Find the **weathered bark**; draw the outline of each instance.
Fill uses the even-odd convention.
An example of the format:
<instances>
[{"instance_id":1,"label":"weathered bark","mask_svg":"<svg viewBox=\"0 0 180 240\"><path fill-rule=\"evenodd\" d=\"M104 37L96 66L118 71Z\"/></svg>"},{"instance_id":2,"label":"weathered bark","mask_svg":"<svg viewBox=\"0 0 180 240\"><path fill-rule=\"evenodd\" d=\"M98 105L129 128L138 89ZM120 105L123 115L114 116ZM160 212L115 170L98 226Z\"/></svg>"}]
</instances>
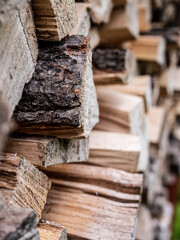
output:
<instances>
[{"instance_id":1,"label":"weathered bark","mask_svg":"<svg viewBox=\"0 0 180 240\"><path fill-rule=\"evenodd\" d=\"M89 148L88 139L70 139L70 140L47 137L23 135L16 134L9 138L8 139L4 151L7 153L16 153L20 156L24 157L34 165L39 166L45 166L45 167L53 165L74 162L79 162L87 160L89 155Z\"/></svg>"},{"instance_id":2,"label":"weathered bark","mask_svg":"<svg viewBox=\"0 0 180 240\"><path fill-rule=\"evenodd\" d=\"M10 125L9 127L8 113L8 109L1 100L1 95L0 98L0 150L1 152L3 148L6 140L7 135L9 131Z\"/></svg>"},{"instance_id":3,"label":"weathered bark","mask_svg":"<svg viewBox=\"0 0 180 240\"><path fill-rule=\"evenodd\" d=\"M23 7L29 0L1 0L0 5L0 26L1 26L6 23L5 22L9 20L9 17L16 13L17 10L21 10Z\"/></svg>"},{"instance_id":4,"label":"weathered bark","mask_svg":"<svg viewBox=\"0 0 180 240\"><path fill-rule=\"evenodd\" d=\"M67 240L67 238L66 229L64 227L57 223L52 222L45 220L41 220L38 225L38 228L40 236L40 240Z\"/></svg>"},{"instance_id":5,"label":"weathered bark","mask_svg":"<svg viewBox=\"0 0 180 240\"><path fill-rule=\"evenodd\" d=\"M60 1L56 0L32 0L32 4L34 15L36 28L37 36L39 40L52 41L59 41L70 33L71 30L76 26L77 22L77 17L75 5L75 1L73 0L64 0Z\"/></svg>"},{"instance_id":6,"label":"weathered bark","mask_svg":"<svg viewBox=\"0 0 180 240\"><path fill-rule=\"evenodd\" d=\"M47 194L50 188L51 184L46 175L41 172L35 167L28 162L28 161L23 158L19 157L15 154L16 155L6 154L0 154L0 188L1 192L6 204L14 205L15 206L33 209L37 215L37 219L40 219L42 211L46 202Z\"/></svg>"},{"instance_id":7,"label":"weathered bark","mask_svg":"<svg viewBox=\"0 0 180 240\"><path fill-rule=\"evenodd\" d=\"M13 116L20 126L19 131L26 132L37 133L56 136L63 138L72 138L87 137L98 120L98 107L92 75L91 62L91 56L89 46L89 40L82 36L79 35L66 38L60 43L54 44L49 46L45 45L41 48L37 65L36 70L31 81L25 85L24 92L19 104L16 108Z\"/></svg>"},{"instance_id":8,"label":"weathered bark","mask_svg":"<svg viewBox=\"0 0 180 240\"><path fill-rule=\"evenodd\" d=\"M21 239L26 240L38 240L40 239L39 234L37 229L36 216L33 210L27 209L11 206L3 206L3 208L0 212L0 239L3 240L17 240Z\"/></svg>"}]
</instances>

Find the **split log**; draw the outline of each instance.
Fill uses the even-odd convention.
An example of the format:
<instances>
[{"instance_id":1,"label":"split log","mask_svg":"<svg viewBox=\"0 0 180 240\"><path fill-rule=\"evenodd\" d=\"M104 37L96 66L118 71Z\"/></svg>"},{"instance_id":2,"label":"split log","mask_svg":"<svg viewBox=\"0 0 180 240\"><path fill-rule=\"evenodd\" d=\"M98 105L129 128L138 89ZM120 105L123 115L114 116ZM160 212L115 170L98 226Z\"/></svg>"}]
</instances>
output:
<instances>
[{"instance_id":1,"label":"split log","mask_svg":"<svg viewBox=\"0 0 180 240\"><path fill-rule=\"evenodd\" d=\"M130 43L129 42L129 47L132 51L137 59L138 60L153 62L155 62L158 64L163 65L165 61L165 47L166 47L164 38L159 36L153 36L147 35L145 36L140 36L137 40Z\"/></svg>"},{"instance_id":2,"label":"split log","mask_svg":"<svg viewBox=\"0 0 180 240\"><path fill-rule=\"evenodd\" d=\"M101 27L99 31L100 35L101 43L103 45L108 45L108 47L113 46L120 46L121 43L128 40L132 40L137 38L139 34L139 25L138 20L137 7L136 3L133 1L130 3L126 4L125 8L121 8L117 9L114 10L111 17L111 21L107 24Z\"/></svg>"},{"instance_id":3,"label":"split log","mask_svg":"<svg viewBox=\"0 0 180 240\"><path fill-rule=\"evenodd\" d=\"M137 170L141 148L139 138L135 136L128 134L113 133L109 132L99 131L93 131L90 135L90 154L89 158L87 162L89 164L103 166L111 167L123 170L130 172L137 172Z\"/></svg>"},{"instance_id":4,"label":"split log","mask_svg":"<svg viewBox=\"0 0 180 240\"><path fill-rule=\"evenodd\" d=\"M1 96L0 99L0 150L1 152L3 148L6 140L7 135L10 129L10 127L8 117L8 109L6 105L1 101Z\"/></svg>"},{"instance_id":5,"label":"split log","mask_svg":"<svg viewBox=\"0 0 180 240\"><path fill-rule=\"evenodd\" d=\"M90 30L89 34L90 40L90 45L92 50L96 48L99 44L100 43L100 39L99 32L97 27L92 27Z\"/></svg>"},{"instance_id":6,"label":"split log","mask_svg":"<svg viewBox=\"0 0 180 240\"><path fill-rule=\"evenodd\" d=\"M91 18L93 22L97 24L103 23L107 23L111 20L110 19L111 14L113 5L112 3L112 0L95 0L97 1L91 0L76 0L76 2L83 2L90 3L91 13Z\"/></svg>"},{"instance_id":7,"label":"split log","mask_svg":"<svg viewBox=\"0 0 180 240\"><path fill-rule=\"evenodd\" d=\"M32 20L30 17L30 12L25 10L28 10L28 6L26 6L21 10L20 15L17 11L14 15L10 16L6 22L0 29L0 91L2 91L2 100L8 105L10 118L15 107L18 103L21 97L24 88L24 84L30 80L34 71L36 62L37 54L37 42L35 37L29 37L30 35L34 36L34 32ZM28 24L26 24L26 21L28 17Z\"/></svg>"},{"instance_id":8,"label":"split log","mask_svg":"<svg viewBox=\"0 0 180 240\"><path fill-rule=\"evenodd\" d=\"M165 122L165 109L161 107L157 106L152 106L148 114L149 126L150 130L149 131L150 135L150 139L149 139L151 144L155 146L159 146L161 140L163 129Z\"/></svg>"},{"instance_id":9,"label":"split log","mask_svg":"<svg viewBox=\"0 0 180 240\"><path fill-rule=\"evenodd\" d=\"M32 0L32 6L34 14L35 23L37 36L39 40L52 41L59 41L70 33L71 30L76 26L77 22L77 16L76 12L75 1L73 0L65 0L61 1L49 0Z\"/></svg>"},{"instance_id":10,"label":"split log","mask_svg":"<svg viewBox=\"0 0 180 240\"><path fill-rule=\"evenodd\" d=\"M149 31L151 27L151 5L150 1L152 0L138 0L138 10L139 24L139 28L140 32L149 32Z\"/></svg>"},{"instance_id":11,"label":"split log","mask_svg":"<svg viewBox=\"0 0 180 240\"><path fill-rule=\"evenodd\" d=\"M160 96L164 97L173 96L174 92L174 84L176 73L176 67L172 66L168 67L170 68L165 69L162 73L159 78L160 92Z\"/></svg>"},{"instance_id":12,"label":"split log","mask_svg":"<svg viewBox=\"0 0 180 240\"><path fill-rule=\"evenodd\" d=\"M85 37L89 35L89 33L91 25L90 18L89 14L90 4L82 3L76 3L76 9L77 13L78 23L75 28L71 31L69 35L81 35L85 36Z\"/></svg>"},{"instance_id":13,"label":"split log","mask_svg":"<svg viewBox=\"0 0 180 240\"><path fill-rule=\"evenodd\" d=\"M5 240L12 240L10 239L16 240L20 239L27 240L31 239L32 240L39 240L39 234L36 225L37 225L36 220L36 216L33 210L27 209L11 206L4 206L2 210L0 210L0 216L1 214L0 221L0 239Z\"/></svg>"},{"instance_id":14,"label":"split log","mask_svg":"<svg viewBox=\"0 0 180 240\"><path fill-rule=\"evenodd\" d=\"M32 134L56 136L60 138L81 138L88 137L92 129L98 120L98 106L92 74L91 63L91 54L89 44L89 40L82 36L78 35L65 38L63 42L47 46L46 44L41 48L37 65L36 70L31 81L25 85L23 95L15 111L13 116L19 125L18 131Z\"/></svg>"},{"instance_id":15,"label":"split log","mask_svg":"<svg viewBox=\"0 0 180 240\"><path fill-rule=\"evenodd\" d=\"M138 187L142 186L142 175L138 174L131 174L118 170L107 168L102 168L93 166L68 164L61 166L64 168L48 168L48 174L52 174L53 186L48 197L48 200L43 215L43 219L59 222L61 221L67 226L68 239L84 238L85 239L96 239L100 238L105 239L119 239L117 238L126 239L131 239L136 223L136 216L140 198ZM129 194L127 188L123 193L122 188L128 183L131 194ZM76 201L72 200L76 197Z\"/></svg>"},{"instance_id":16,"label":"split log","mask_svg":"<svg viewBox=\"0 0 180 240\"><path fill-rule=\"evenodd\" d=\"M127 83L131 81L131 78L133 74L134 76L135 64L135 60L133 55L131 51L127 50L113 49L109 49L97 48L93 53L94 78L95 83L98 84L119 83L117 82Z\"/></svg>"},{"instance_id":17,"label":"split log","mask_svg":"<svg viewBox=\"0 0 180 240\"><path fill-rule=\"evenodd\" d=\"M96 125L95 129L98 130L108 131L112 132L127 133L138 136L140 138L141 146L141 151L139 164L144 170L147 166L149 156L148 155L148 127L144 112L143 100L139 97L124 94L111 90L103 89L105 88L97 87L97 91L100 109L100 122Z\"/></svg>"},{"instance_id":18,"label":"split log","mask_svg":"<svg viewBox=\"0 0 180 240\"><path fill-rule=\"evenodd\" d=\"M10 17L16 13L18 11L16 10L21 10L27 2L29 0L2 0L0 3L0 27L2 27L2 25L6 23L9 19L9 17Z\"/></svg>"},{"instance_id":19,"label":"split log","mask_svg":"<svg viewBox=\"0 0 180 240\"><path fill-rule=\"evenodd\" d=\"M179 97L180 89L180 83L179 79L180 75L180 67L178 67L175 71L175 75L173 84L174 86L174 92L175 98L178 97Z\"/></svg>"},{"instance_id":20,"label":"split log","mask_svg":"<svg viewBox=\"0 0 180 240\"><path fill-rule=\"evenodd\" d=\"M24 135L14 135L8 139L4 151L7 153L16 153L20 156L25 157L32 164L38 166L45 166L45 167L58 164L74 162L84 161L88 159L89 154L88 139L76 139L68 140L49 137L34 136Z\"/></svg>"},{"instance_id":21,"label":"split log","mask_svg":"<svg viewBox=\"0 0 180 240\"><path fill-rule=\"evenodd\" d=\"M138 76L133 78L131 82L127 85L120 85L118 84L104 85L100 87L103 88L107 90L112 90L116 92L138 96L142 98L144 102L144 107L147 113L152 103L152 98L151 100L152 95L151 88L151 80L150 76L146 75L148 76Z\"/></svg>"},{"instance_id":22,"label":"split log","mask_svg":"<svg viewBox=\"0 0 180 240\"><path fill-rule=\"evenodd\" d=\"M48 191L50 188L51 184L46 175L41 172L35 167L28 162L28 161L23 158L16 156L18 155L5 154L1 154L0 157L0 188L1 192L6 204L14 205L15 206L33 209L37 215L37 219L40 219L42 211L44 208L46 201Z\"/></svg>"},{"instance_id":23,"label":"split log","mask_svg":"<svg viewBox=\"0 0 180 240\"><path fill-rule=\"evenodd\" d=\"M117 7L125 5L131 2L133 0L113 0L113 3L114 7Z\"/></svg>"},{"instance_id":24,"label":"split log","mask_svg":"<svg viewBox=\"0 0 180 240\"><path fill-rule=\"evenodd\" d=\"M38 225L38 228L40 236L40 240L67 240L67 238L66 229L62 226L60 224L44 220L41 220Z\"/></svg>"}]
</instances>

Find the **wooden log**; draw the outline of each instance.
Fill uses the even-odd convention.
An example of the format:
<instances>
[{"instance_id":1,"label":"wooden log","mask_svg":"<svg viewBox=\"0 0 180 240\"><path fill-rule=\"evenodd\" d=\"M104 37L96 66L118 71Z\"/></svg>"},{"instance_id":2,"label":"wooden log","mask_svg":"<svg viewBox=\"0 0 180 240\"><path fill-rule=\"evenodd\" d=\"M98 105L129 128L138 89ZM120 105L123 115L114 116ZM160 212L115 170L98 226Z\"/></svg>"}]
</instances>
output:
<instances>
[{"instance_id":1,"label":"wooden log","mask_svg":"<svg viewBox=\"0 0 180 240\"><path fill-rule=\"evenodd\" d=\"M53 183L53 187L51 191L44 211L43 218L52 221L60 222L60 218L67 227L68 239L84 238L85 239L96 239L100 238L105 239L117 238L126 239L131 239L130 232L132 232L131 237L134 233L133 230L135 226L137 210L139 203L139 196L137 193L137 186L142 185L142 175L138 174L131 174L119 170L83 165L65 164L67 165L63 165L63 171L59 168L48 168L48 174L52 175ZM125 184L128 183L131 190L134 189L129 195L125 189L125 193L122 192L122 188L116 188L117 185ZM105 184L104 180L110 183L112 180L112 185ZM121 173L125 176L120 177ZM76 197L76 201L72 200ZM111 217L109 219L109 213ZM116 223L118 227L116 229Z\"/></svg>"},{"instance_id":2,"label":"wooden log","mask_svg":"<svg viewBox=\"0 0 180 240\"><path fill-rule=\"evenodd\" d=\"M71 31L69 35L79 35L88 36L89 34L90 29L91 25L89 12L90 6L90 4L86 3L76 3L76 9L77 13L78 23L75 28Z\"/></svg>"},{"instance_id":3,"label":"wooden log","mask_svg":"<svg viewBox=\"0 0 180 240\"><path fill-rule=\"evenodd\" d=\"M31 81L25 86L22 98L13 115L14 119L18 122L19 126L18 131L32 134L56 136L60 138L81 138L88 137L92 129L98 120L98 106L94 84L92 75L91 62L91 54L89 46L89 40L82 36L78 35L76 36L71 36L66 38L63 42L47 46L46 44L41 49L36 70Z\"/></svg>"},{"instance_id":4,"label":"wooden log","mask_svg":"<svg viewBox=\"0 0 180 240\"><path fill-rule=\"evenodd\" d=\"M137 5L138 3L138 12L139 24L139 28L140 32L149 32L149 31L151 28L151 5L150 1L152 0L138 0Z\"/></svg>"},{"instance_id":5,"label":"wooden log","mask_svg":"<svg viewBox=\"0 0 180 240\"><path fill-rule=\"evenodd\" d=\"M117 7L125 5L132 1L133 0L113 0L113 3L114 7Z\"/></svg>"},{"instance_id":6,"label":"wooden log","mask_svg":"<svg viewBox=\"0 0 180 240\"><path fill-rule=\"evenodd\" d=\"M180 89L179 76L180 78L180 67L176 68L175 72L174 83L173 81L174 89L174 94L175 98L178 98L179 97Z\"/></svg>"},{"instance_id":7,"label":"wooden log","mask_svg":"<svg viewBox=\"0 0 180 240\"><path fill-rule=\"evenodd\" d=\"M2 210L0 210L0 216L1 214L0 223L0 239L5 240L9 240L14 239L12 240L21 239L28 240L30 239L35 240L39 240L39 234L37 229L36 216L33 210L27 209L11 206L4 206Z\"/></svg>"},{"instance_id":8,"label":"wooden log","mask_svg":"<svg viewBox=\"0 0 180 240\"><path fill-rule=\"evenodd\" d=\"M50 188L51 184L46 175L41 172L35 167L28 162L28 161L23 158L16 156L18 155L6 154L4 153L0 155L0 186L1 192L6 204L8 204L20 207L29 208L34 210L37 216L37 220L39 220L41 216L42 211L44 208L46 201L48 191Z\"/></svg>"},{"instance_id":9,"label":"wooden log","mask_svg":"<svg viewBox=\"0 0 180 240\"><path fill-rule=\"evenodd\" d=\"M75 1L73 0L65 0L61 1L49 0L32 0L32 6L34 14L35 23L37 36L39 40L52 41L59 41L70 33L71 30L76 26L77 22L77 16L76 12Z\"/></svg>"},{"instance_id":10,"label":"wooden log","mask_svg":"<svg viewBox=\"0 0 180 240\"><path fill-rule=\"evenodd\" d=\"M165 121L165 109L162 107L156 106L152 106L148 114L148 118L150 131L149 130L150 135L149 138L151 144L155 146L159 146L159 145L161 141L162 134Z\"/></svg>"},{"instance_id":11,"label":"wooden log","mask_svg":"<svg viewBox=\"0 0 180 240\"><path fill-rule=\"evenodd\" d=\"M160 92L160 96L163 97L172 97L174 93L174 82L176 74L176 67L174 66L170 66L169 68L165 69L162 73L159 78Z\"/></svg>"},{"instance_id":12,"label":"wooden log","mask_svg":"<svg viewBox=\"0 0 180 240\"><path fill-rule=\"evenodd\" d=\"M1 112L0 117L0 150L1 152L3 148L7 137L7 135L10 129L10 126L8 118L8 109L6 105L1 101L1 96L0 98L0 114Z\"/></svg>"},{"instance_id":13,"label":"wooden log","mask_svg":"<svg viewBox=\"0 0 180 240\"><path fill-rule=\"evenodd\" d=\"M21 10L27 2L27 0L2 0L0 3L0 27L2 27L2 25L6 23L9 19L9 17L10 17L16 13L18 11L16 10Z\"/></svg>"},{"instance_id":14,"label":"wooden log","mask_svg":"<svg viewBox=\"0 0 180 240\"><path fill-rule=\"evenodd\" d=\"M93 50L94 49L98 46L100 42L100 38L98 28L96 27L92 27L90 30L89 34L90 40L91 49Z\"/></svg>"},{"instance_id":15,"label":"wooden log","mask_svg":"<svg viewBox=\"0 0 180 240\"><path fill-rule=\"evenodd\" d=\"M100 122L96 125L95 129L98 130L123 133L129 133L137 136L140 138L141 146L141 151L139 164L144 170L147 166L148 160L148 139L147 135L148 133L148 129L147 120L145 119L143 101L140 97L133 96L124 94L111 90L104 89L103 87L99 86L97 89L98 98L100 109Z\"/></svg>"},{"instance_id":16,"label":"wooden log","mask_svg":"<svg viewBox=\"0 0 180 240\"><path fill-rule=\"evenodd\" d=\"M17 135L19 134L11 136L13 137L8 138L4 151L7 153L16 153L20 156L25 157L32 164L38 166L45 166L45 167L58 164L74 162L84 161L88 159L89 154L88 139L76 139L68 140L55 138L51 137L47 137L23 135Z\"/></svg>"},{"instance_id":17,"label":"wooden log","mask_svg":"<svg viewBox=\"0 0 180 240\"><path fill-rule=\"evenodd\" d=\"M113 133L109 132L101 131L93 131L90 135L90 154L89 158L87 162L89 164L103 166L111 167L123 170L130 172L137 172L139 159L141 148L139 138L135 136L128 134Z\"/></svg>"},{"instance_id":18,"label":"wooden log","mask_svg":"<svg viewBox=\"0 0 180 240\"><path fill-rule=\"evenodd\" d=\"M137 7L136 3L133 1L130 3L126 4L125 8L119 8L114 10L111 17L111 21L107 24L101 27L99 31L100 35L101 44L104 45L108 45L108 47L113 46L120 46L121 43L128 40L132 40L137 38L139 34L139 27L138 20Z\"/></svg>"},{"instance_id":19,"label":"wooden log","mask_svg":"<svg viewBox=\"0 0 180 240\"><path fill-rule=\"evenodd\" d=\"M128 83L130 82L135 70L135 60L133 55L131 51L127 50L115 49L109 49L97 48L93 53L94 78L95 84L105 84L122 82L123 83Z\"/></svg>"},{"instance_id":20,"label":"wooden log","mask_svg":"<svg viewBox=\"0 0 180 240\"><path fill-rule=\"evenodd\" d=\"M141 97L143 99L144 103L144 107L147 113L152 103L152 99L151 84L151 80L150 76L146 75L147 76L138 76L133 78L131 82L127 85L114 84L110 84L102 86L100 87L108 90L112 90L116 92L122 93L129 94Z\"/></svg>"},{"instance_id":21,"label":"wooden log","mask_svg":"<svg viewBox=\"0 0 180 240\"><path fill-rule=\"evenodd\" d=\"M40 236L40 240L49 240L47 239L56 240L67 240L67 238L66 229L62 226L60 224L44 220L41 220L38 225L38 228Z\"/></svg>"},{"instance_id":22,"label":"wooden log","mask_svg":"<svg viewBox=\"0 0 180 240\"><path fill-rule=\"evenodd\" d=\"M158 64L163 65L165 61L165 41L163 37L157 36L144 35L139 37L138 40L130 42L128 47L131 49L138 61L139 60L151 62L155 62Z\"/></svg>"},{"instance_id":23,"label":"wooden log","mask_svg":"<svg viewBox=\"0 0 180 240\"><path fill-rule=\"evenodd\" d=\"M113 4L112 5L112 0L96 0L98 1L90 0L76 0L76 2L81 2L90 3L91 13L91 18L93 22L97 24L104 23L108 23L110 20Z\"/></svg>"},{"instance_id":24,"label":"wooden log","mask_svg":"<svg viewBox=\"0 0 180 240\"><path fill-rule=\"evenodd\" d=\"M37 43L35 37L29 37L34 34L32 20L28 11L28 6L26 6L21 10L20 15L16 10L16 13L9 17L9 18L5 23L0 29L0 91L2 91L2 100L8 105L10 118L15 107L18 103L21 97L25 83L29 81L31 78L35 68L35 64L37 56ZM28 17L28 24L26 24L26 21Z\"/></svg>"}]
</instances>

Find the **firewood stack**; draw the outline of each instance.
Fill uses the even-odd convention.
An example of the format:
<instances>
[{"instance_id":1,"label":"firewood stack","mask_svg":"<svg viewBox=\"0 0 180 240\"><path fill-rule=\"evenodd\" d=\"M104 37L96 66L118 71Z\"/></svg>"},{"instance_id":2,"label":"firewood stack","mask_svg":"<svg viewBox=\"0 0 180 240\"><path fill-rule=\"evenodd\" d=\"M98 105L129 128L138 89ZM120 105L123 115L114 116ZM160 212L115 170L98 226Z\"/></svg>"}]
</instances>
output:
<instances>
[{"instance_id":1,"label":"firewood stack","mask_svg":"<svg viewBox=\"0 0 180 240\"><path fill-rule=\"evenodd\" d=\"M60 1L50 0L8 0L0 2L0 149L0 214L0 239L29 239L54 240L81 239L94 240L98 239L143 240L145 235L148 240L170 240L173 220L174 207L177 190L178 151L180 136L179 118L180 114L179 54L180 42L180 21L178 1L164 0L76 0L64 0Z\"/></svg>"}]
</instances>

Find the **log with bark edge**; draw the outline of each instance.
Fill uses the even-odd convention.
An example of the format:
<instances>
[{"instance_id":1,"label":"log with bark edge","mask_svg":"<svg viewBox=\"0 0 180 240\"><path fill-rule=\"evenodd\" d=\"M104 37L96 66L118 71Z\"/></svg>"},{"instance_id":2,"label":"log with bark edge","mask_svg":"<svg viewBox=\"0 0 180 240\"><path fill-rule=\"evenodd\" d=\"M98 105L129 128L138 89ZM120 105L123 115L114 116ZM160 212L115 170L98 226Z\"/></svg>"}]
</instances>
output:
<instances>
[{"instance_id":1,"label":"log with bark edge","mask_svg":"<svg viewBox=\"0 0 180 240\"><path fill-rule=\"evenodd\" d=\"M3 148L6 140L7 135L10 129L8 117L8 109L6 105L2 102L1 97L0 99L0 150L1 152Z\"/></svg>"},{"instance_id":2,"label":"log with bark edge","mask_svg":"<svg viewBox=\"0 0 180 240\"><path fill-rule=\"evenodd\" d=\"M15 107L18 103L21 97L25 83L27 83L31 78L35 68L38 52L37 42L35 34L35 30L31 10L30 5L27 3L19 12L15 11L0 28L0 91L2 91L2 99L7 105L9 109L9 116L10 118Z\"/></svg>"},{"instance_id":3,"label":"log with bark edge","mask_svg":"<svg viewBox=\"0 0 180 240\"><path fill-rule=\"evenodd\" d=\"M116 83L120 82L124 83L128 83L131 81L133 74L134 76L135 64L135 60L133 55L131 51L123 49L111 48L113 49L103 48L98 48L93 51L93 62L94 70L93 68L94 76L94 80L96 84L101 84Z\"/></svg>"},{"instance_id":4,"label":"log with bark edge","mask_svg":"<svg viewBox=\"0 0 180 240\"><path fill-rule=\"evenodd\" d=\"M131 239L136 223L137 207L138 209L140 198L139 192L140 194L143 179L141 174L134 174L114 169L77 164L66 164L59 168L51 168L46 169L53 182L53 186L48 196L47 204L43 213L43 219L59 222L61 221L65 224L67 229L68 239L77 239L81 238L88 239L96 239L100 238L105 239L118 239L119 236L122 239Z\"/></svg>"},{"instance_id":5,"label":"log with bark edge","mask_svg":"<svg viewBox=\"0 0 180 240\"><path fill-rule=\"evenodd\" d=\"M41 48L37 65L36 70L31 81L25 85L23 95L14 113L14 119L18 122L19 126L18 131L34 134L56 136L60 138L81 138L88 137L93 127L98 121L98 106L92 74L91 61L91 54L89 46L89 39L80 35L76 35L65 38L61 43L45 45Z\"/></svg>"},{"instance_id":6,"label":"log with bark edge","mask_svg":"<svg viewBox=\"0 0 180 240\"><path fill-rule=\"evenodd\" d=\"M31 239L32 240L38 240L40 239L39 234L37 227L36 216L33 210L12 206L6 205L8 206L3 206L3 207L0 211L0 239L5 240L12 240L10 239L16 240L20 239L27 240Z\"/></svg>"},{"instance_id":7,"label":"log with bark edge","mask_svg":"<svg viewBox=\"0 0 180 240\"><path fill-rule=\"evenodd\" d=\"M47 176L40 171L35 167L29 163L26 159L20 157L15 154L10 154L2 153L0 156L0 189L4 200L6 204L8 204L20 207L29 208L34 210L37 216L37 220L40 219L42 211L46 202L47 195L50 188L51 184Z\"/></svg>"},{"instance_id":8,"label":"log with bark edge","mask_svg":"<svg viewBox=\"0 0 180 240\"><path fill-rule=\"evenodd\" d=\"M50 137L37 136L14 134L8 138L5 147L4 151L7 153L16 153L20 156L25 157L32 164L38 166L45 166L45 167L58 164L84 161L88 159L89 151L89 139L61 139Z\"/></svg>"},{"instance_id":9,"label":"log with bark edge","mask_svg":"<svg viewBox=\"0 0 180 240\"><path fill-rule=\"evenodd\" d=\"M114 46L118 46L125 41L132 40L138 38L139 34L139 24L138 20L137 7L136 3L133 1L129 3L123 8L118 8L114 10L111 17L111 21L108 24L104 25L99 29L101 44L109 47Z\"/></svg>"},{"instance_id":10,"label":"log with bark edge","mask_svg":"<svg viewBox=\"0 0 180 240\"><path fill-rule=\"evenodd\" d=\"M138 167L139 158L141 149L139 138L135 136L128 134L123 134L112 132L98 131L93 131L90 135L90 154L89 158L87 162L88 164L111 167L123 170L130 172L136 172L138 171L137 167Z\"/></svg>"},{"instance_id":11,"label":"log with bark edge","mask_svg":"<svg viewBox=\"0 0 180 240\"><path fill-rule=\"evenodd\" d=\"M40 240L50 240L48 239L55 240L67 240L67 238L66 229L62 226L60 224L44 220L41 220L38 225L38 228L40 236Z\"/></svg>"},{"instance_id":12,"label":"log with bark edge","mask_svg":"<svg viewBox=\"0 0 180 240\"><path fill-rule=\"evenodd\" d=\"M50 41L59 41L69 34L72 29L76 26L77 22L77 16L76 12L75 1L73 0L64 0L60 1L52 0L32 0L32 5L34 16L37 36L39 40Z\"/></svg>"},{"instance_id":13,"label":"log with bark edge","mask_svg":"<svg viewBox=\"0 0 180 240\"><path fill-rule=\"evenodd\" d=\"M110 20L113 4L112 5L112 0L95 0L97 1L91 0L76 0L76 2L81 2L90 3L91 14L91 18L93 22L97 24L104 23L108 23Z\"/></svg>"}]
</instances>

